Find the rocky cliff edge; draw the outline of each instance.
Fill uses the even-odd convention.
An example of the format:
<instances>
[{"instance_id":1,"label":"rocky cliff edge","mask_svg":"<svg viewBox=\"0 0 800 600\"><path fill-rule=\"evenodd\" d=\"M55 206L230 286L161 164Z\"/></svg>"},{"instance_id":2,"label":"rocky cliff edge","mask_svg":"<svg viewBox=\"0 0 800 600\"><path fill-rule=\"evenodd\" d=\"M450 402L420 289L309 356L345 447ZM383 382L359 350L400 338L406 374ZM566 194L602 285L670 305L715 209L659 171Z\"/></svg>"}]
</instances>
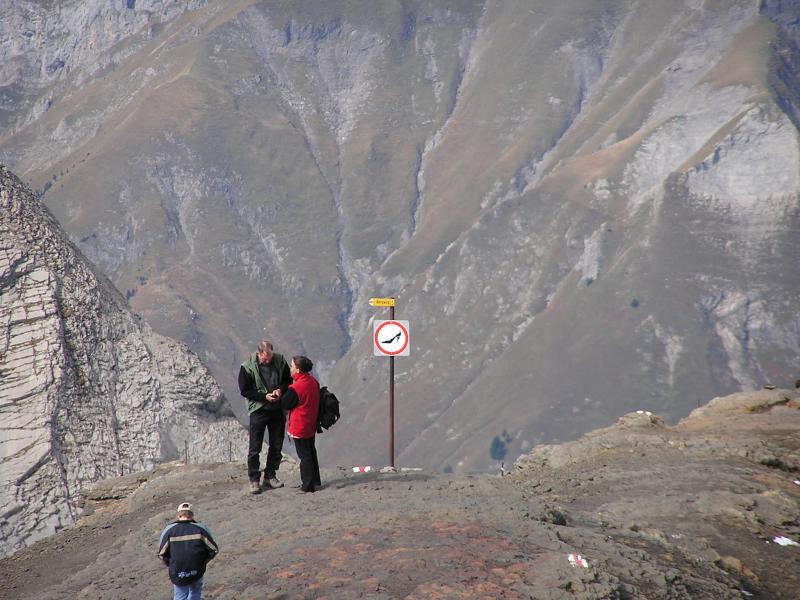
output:
<instances>
[{"instance_id":1,"label":"rocky cliff edge","mask_svg":"<svg viewBox=\"0 0 800 600\"><path fill-rule=\"evenodd\" d=\"M232 453L243 454L246 434L232 415L222 391L194 353L184 345L156 334L129 309L126 302L106 278L99 274L68 239L46 209L7 168L0 166L0 540L0 557L73 523L79 514L76 504L78 490L91 482L153 467L158 462L187 456L192 462L227 460Z\"/></svg>"}]
</instances>

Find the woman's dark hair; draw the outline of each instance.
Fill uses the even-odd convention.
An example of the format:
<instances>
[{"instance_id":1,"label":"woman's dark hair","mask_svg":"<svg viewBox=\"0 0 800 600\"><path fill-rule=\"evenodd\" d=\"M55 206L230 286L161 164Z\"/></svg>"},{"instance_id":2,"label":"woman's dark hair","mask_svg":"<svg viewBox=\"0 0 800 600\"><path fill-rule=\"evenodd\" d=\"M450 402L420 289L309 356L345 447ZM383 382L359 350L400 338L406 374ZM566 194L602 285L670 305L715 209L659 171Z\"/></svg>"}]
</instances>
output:
<instances>
[{"instance_id":1,"label":"woman's dark hair","mask_svg":"<svg viewBox=\"0 0 800 600\"><path fill-rule=\"evenodd\" d=\"M299 355L297 356L293 356L292 359L297 369L301 372L306 373L310 372L313 368L313 364L311 360L305 356Z\"/></svg>"}]
</instances>

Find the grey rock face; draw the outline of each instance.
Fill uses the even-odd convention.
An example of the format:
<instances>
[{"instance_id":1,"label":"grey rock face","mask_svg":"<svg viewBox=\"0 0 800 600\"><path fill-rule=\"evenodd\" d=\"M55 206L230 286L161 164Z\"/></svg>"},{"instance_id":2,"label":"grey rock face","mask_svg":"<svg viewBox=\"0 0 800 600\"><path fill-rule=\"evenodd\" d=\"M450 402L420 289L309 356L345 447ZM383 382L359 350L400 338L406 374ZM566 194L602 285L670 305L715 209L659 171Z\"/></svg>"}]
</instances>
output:
<instances>
[{"instance_id":1,"label":"grey rock face","mask_svg":"<svg viewBox=\"0 0 800 600\"><path fill-rule=\"evenodd\" d=\"M223 393L197 357L185 346L155 333L127 308L125 301L105 277L99 275L63 233L49 213L6 167L0 167L0 402L0 530L3 556L75 521L78 488L92 481L148 468L161 461L185 457L194 462L229 460L229 455L243 457L245 432L233 417Z\"/></svg>"}]
</instances>

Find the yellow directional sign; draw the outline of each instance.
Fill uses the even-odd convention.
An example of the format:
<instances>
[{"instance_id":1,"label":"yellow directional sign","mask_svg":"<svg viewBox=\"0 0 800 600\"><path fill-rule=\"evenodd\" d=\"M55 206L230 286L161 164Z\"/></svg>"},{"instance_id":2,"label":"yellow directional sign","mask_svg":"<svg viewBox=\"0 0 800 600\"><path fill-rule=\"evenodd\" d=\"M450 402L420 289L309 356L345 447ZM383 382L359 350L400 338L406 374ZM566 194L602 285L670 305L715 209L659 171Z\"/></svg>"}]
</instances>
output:
<instances>
[{"instance_id":1,"label":"yellow directional sign","mask_svg":"<svg viewBox=\"0 0 800 600\"><path fill-rule=\"evenodd\" d=\"M395 307L395 299L388 297L384 297L382 298L371 298L369 301L369 305L377 307Z\"/></svg>"}]
</instances>

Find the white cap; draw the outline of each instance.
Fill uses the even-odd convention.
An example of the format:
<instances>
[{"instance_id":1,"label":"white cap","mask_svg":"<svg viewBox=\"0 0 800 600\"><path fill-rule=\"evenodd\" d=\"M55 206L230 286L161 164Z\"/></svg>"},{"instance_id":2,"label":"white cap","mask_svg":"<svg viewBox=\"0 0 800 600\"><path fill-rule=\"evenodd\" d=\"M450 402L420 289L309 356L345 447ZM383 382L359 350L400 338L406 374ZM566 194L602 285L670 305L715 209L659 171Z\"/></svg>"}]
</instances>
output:
<instances>
[{"instance_id":1,"label":"white cap","mask_svg":"<svg viewBox=\"0 0 800 600\"><path fill-rule=\"evenodd\" d=\"M178 512L191 512L193 513L192 505L191 504L187 502L183 502L178 506L177 511Z\"/></svg>"}]
</instances>

